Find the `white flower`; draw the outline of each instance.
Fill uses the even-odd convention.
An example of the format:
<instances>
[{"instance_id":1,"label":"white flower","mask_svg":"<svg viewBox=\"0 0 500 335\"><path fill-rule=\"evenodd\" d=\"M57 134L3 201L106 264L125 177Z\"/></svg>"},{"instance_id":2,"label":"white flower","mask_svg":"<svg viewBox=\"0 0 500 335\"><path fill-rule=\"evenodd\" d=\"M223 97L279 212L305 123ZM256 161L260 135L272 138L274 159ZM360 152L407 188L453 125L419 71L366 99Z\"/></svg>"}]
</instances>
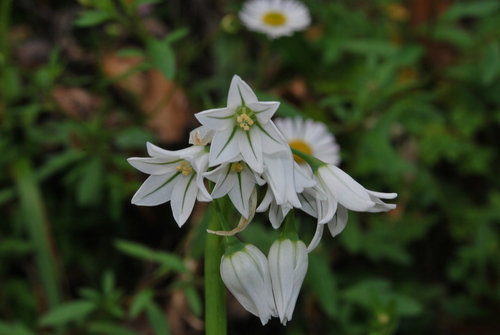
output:
<instances>
[{"instance_id":1,"label":"white flower","mask_svg":"<svg viewBox=\"0 0 500 335\"><path fill-rule=\"evenodd\" d=\"M310 189L317 183L314 180L304 174L303 170L290 157L289 160L292 161L293 173L287 169L288 165L283 165L284 163L278 154L272 159L266 161L266 166L270 166L263 175L264 180L270 180L268 188L264 197L256 212L265 212L269 207L269 218L272 225L275 229L279 228L284 218L293 207L300 208L305 204L300 197L305 188ZM282 196L276 195L285 191ZM308 213L307 208L302 210ZM279 203L277 199L282 199Z\"/></svg>"},{"instance_id":2,"label":"white flower","mask_svg":"<svg viewBox=\"0 0 500 335\"><path fill-rule=\"evenodd\" d=\"M303 30L309 26L311 21L308 9L300 1L290 0L252 0L246 2L239 14L240 18L245 25L250 30L267 34L269 38L273 39L283 36L291 36L294 32Z\"/></svg>"},{"instance_id":3,"label":"white flower","mask_svg":"<svg viewBox=\"0 0 500 335\"><path fill-rule=\"evenodd\" d=\"M328 130L325 124L308 119L297 118L291 118L275 119L275 124L278 129L283 135L291 147L297 149L326 163L337 165L340 163L339 148L334 136ZM310 171L309 166L303 159L295 155L294 158L296 162Z\"/></svg>"},{"instance_id":4,"label":"white flower","mask_svg":"<svg viewBox=\"0 0 500 335\"><path fill-rule=\"evenodd\" d=\"M272 285L277 309L279 317L284 326L288 321L291 320L297 299L308 268L308 257L305 244L301 240L281 239L277 239L273 244L270 249L268 257Z\"/></svg>"},{"instance_id":5,"label":"white flower","mask_svg":"<svg viewBox=\"0 0 500 335\"><path fill-rule=\"evenodd\" d=\"M196 145L200 145L205 146L211 142L215 133L215 131L204 126L199 126L201 127L196 128L190 132L189 140L189 144Z\"/></svg>"},{"instance_id":6,"label":"white flower","mask_svg":"<svg viewBox=\"0 0 500 335\"><path fill-rule=\"evenodd\" d=\"M215 131L211 146L209 158L210 167L224 163L233 162L240 155L247 164L256 172L261 174L264 170L263 153L273 154L288 148L286 142L270 119L279 106L279 102L259 102L253 91L239 76L235 75L232 80L228 94L227 107L204 111L196 114L197 119L206 127Z\"/></svg>"},{"instance_id":7,"label":"white flower","mask_svg":"<svg viewBox=\"0 0 500 335\"><path fill-rule=\"evenodd\" d=\"M250 209L250 197L255 188L255 184L263 185L265 181L258 177L248 166L244 161L237 161L235 162L227 163L220 166L212 171L205 173L204 176L210 180L216 183L211 195L215 199L222 197L227 194L238 211L247 219L249 219Z\"/></svg>"},{"instance_id":8,"label":"white flower","mask_svg":"<svg viewBox=\"0 0 500 335\"><path fill-rule=\"evenodd\" d=\"M196 199L200 201L210 201L211 198L203 183L202 173L206 171L208 167L208 153L203 146L194 146L176 151L170 151L162 149L148 142L147 145L148 154L152 157L142 158L129 158L128 162L137 169L143 172L151 175L143 184L135 194L132 200L132 204L147 206L153 206L170 201L174 217L179 226L182 226L190 215L194 206Z\"/></svg>"},{"instance_id":9,"label":"white flower","mask_svg":"<svg viewBox=\"0 0 500 335\"><path fill-rule=\"evenodd\" d=\"M220 269L222 279L228 289L247 311L259 317L264 326L272 316L277 316L275 304L272 289L268 261L264 254L256 247L252 245L246 244L243 249L232 252L226 250L226 254L222 257Z\"/></svg>"},{"instance_id":10,"label":"white flower","mask_svg":"<svg viewBox=\"0 0 500 335\"><path fill-rule=\"evenodd\" d=\"M341 205L347 209L362 212L377 212L388 211L396 208L396 204L387 204L379 199L392 199L396 197L397 193L383 193L367 190L346 173L334 165L326 164L319 167L312 177L317 181L316 187L326 194L326 199L317 201L318 223L323 224L332 220L337 209L337 204Z\"/></svg>"}]
</instances>

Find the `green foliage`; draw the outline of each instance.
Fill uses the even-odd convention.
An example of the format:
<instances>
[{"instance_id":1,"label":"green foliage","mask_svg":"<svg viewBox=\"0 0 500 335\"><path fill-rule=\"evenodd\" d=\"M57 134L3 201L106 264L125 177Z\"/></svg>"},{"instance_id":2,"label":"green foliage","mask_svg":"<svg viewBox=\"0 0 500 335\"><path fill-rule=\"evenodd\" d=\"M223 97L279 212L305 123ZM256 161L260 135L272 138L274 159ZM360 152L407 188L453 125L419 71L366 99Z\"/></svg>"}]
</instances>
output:
<instances>
[{"instance_id":1,"label":"green foliage","mask_svg":"<svg viewBox=\"0 0 500 335\"><path fill-rule=\"evenodd\" d=\"M382 214L349 213L349 224L334 240L326 230L321 244L309 256L309 270L292 319L284 328L243 319L242 310L230 310L229 323L238 323L240 334L394 334L499 333L495 318L500 310L500 198L498 172L500 164L500 2L492 0L437 2L429 12L410 1L304 1L310 10L313 24L307 31L274 40L247 30L236 16L241 3L221 2L198 10L195 1L121 0L80 0L70 9L61 1L43 5L43 10L32 10L19 1L0 1L0 210L0 334L102 334L117 335L202 333L203 250L209 213L200 203L192 220L179 229L171 217L169 204L153 208L131 206L130 199L145 178L128 165L126 157L145 156L145 145L148 141L173 150L184 147L193 124L192 112L225 106L230 78L237 73L254 88L261 100L281 101L277 116L311 118L324 122L335 135L341 148L342 168L369 189L398 192L397 210ZM259 214L240 236L266 252L279 233ZM317 223L296 213L305 243L313 236ZM186 119L186 131L172 140L168 122ZM150 95L161 94L161 102L176 101L167 112ZM150 120L165 112L169 121ZM146 110L144 106L153 101L156 105ZM175 91L164 88L175 82Z\"/></svg>"}]
</instances>

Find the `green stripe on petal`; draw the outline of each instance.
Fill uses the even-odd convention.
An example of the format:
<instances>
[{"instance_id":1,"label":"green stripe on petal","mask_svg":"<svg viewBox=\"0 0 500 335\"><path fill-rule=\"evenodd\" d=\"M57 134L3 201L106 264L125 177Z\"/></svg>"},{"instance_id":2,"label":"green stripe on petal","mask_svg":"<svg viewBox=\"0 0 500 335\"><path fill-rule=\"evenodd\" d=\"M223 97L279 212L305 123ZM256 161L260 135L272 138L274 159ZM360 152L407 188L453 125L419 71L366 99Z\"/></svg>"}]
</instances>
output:
<instances>
[{"instance_id":1,"label":"green stripe on petal","mask_svg":"<svg viewBox=\"0 0 500 335\"><path fill-rule=\"evenodd\" d=\"M217 159L220 155L225 149L229 143L230 143L233 138L235 134L238 129L239 128L235 126L233 129L233 130L227 141L217 155L216 157Z\"/></svg>"},{"instance_id":2,"label":"green stripe on petal","mask_svg":"<svg viewBox=\"0 0 500 335\"><path fill-rule=\"evenodd\" d=\"M143 198L145 198L156 192L168 184L172 181L179 175L181 174L181 172L177 172L164 183L157 188L151 192L142 197Z\"/></svg>"},{"instance_id":3,"label":"green stripe on petal","mask_svg":"<svg viewBox=\"0 0 500 335\"><path fill-rule=\"evenodd\" d=\"M261 123L255 122L255 125L266 135L271 139L277 143L280 144L282 143L278 141L269 134L260 124Z\"/></svg>"}]
</instances>

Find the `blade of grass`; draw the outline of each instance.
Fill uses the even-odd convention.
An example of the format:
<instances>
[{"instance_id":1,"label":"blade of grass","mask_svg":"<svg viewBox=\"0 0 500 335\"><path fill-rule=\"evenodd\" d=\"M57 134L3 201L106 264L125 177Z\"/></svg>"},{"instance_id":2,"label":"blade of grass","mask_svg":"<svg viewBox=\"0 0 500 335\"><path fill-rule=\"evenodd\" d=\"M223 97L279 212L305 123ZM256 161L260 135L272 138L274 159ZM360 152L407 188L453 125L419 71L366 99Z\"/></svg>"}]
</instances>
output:
<instances>
[{"instance_id":1,"label":"blade of grass","mask_svg":"<svg viewBox=\"0 0 500 335\"><path fill-rule=\"evenodd\" d=\"M33 245L35 259L43 288L46 296L46 301L49 308L53 308L61 302L61 297L58 274L54 255L51 248L52 242L49 223L41 193L30 162L27 158L22 158L13 163L12 172L20 201L22 215L25 223L25 227Z\"/></svg>"}]
</instances>

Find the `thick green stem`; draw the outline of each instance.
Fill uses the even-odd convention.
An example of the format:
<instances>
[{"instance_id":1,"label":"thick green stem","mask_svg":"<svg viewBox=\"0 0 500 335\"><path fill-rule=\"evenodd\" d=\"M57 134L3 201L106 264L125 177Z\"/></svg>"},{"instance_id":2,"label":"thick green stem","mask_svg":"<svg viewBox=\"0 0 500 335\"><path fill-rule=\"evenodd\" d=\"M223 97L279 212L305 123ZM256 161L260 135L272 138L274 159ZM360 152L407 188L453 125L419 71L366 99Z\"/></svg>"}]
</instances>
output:
<instances>
[{"instance_id":1,"label":"thick green stem","mask_svg":"<svg viewBox=\"0 0 500 335\"><path fill-rule=\"evenodd\" d=\"M207 233L205 259L205 321L206 335L227 335L225 287L220 275L220 264L223 253L223 248L222 237L214 234ZM221 229L221 224L219 219L215 212L217 209L213 207L210 213L210 220L208 224L208 229L216 231Z\"/></svg>"},{"instance_id":2,"label":"thick green stem","mask_svg":"<svg viewBox=\"0 0 500 335\"><path fill-rule=\"evenodd\" d=\"M10 9L12 0L4 0L0 2L0 68L2 64L8 61L9 56L8 51L9 53L8 44L8 32L10 21Z\"/></svg>"},{"instance_id":3,"label":"thick green stem","mask_svg":"<svg viewBox=\"0 0 500 335\"><path fill-rule=\"evenodd\" d=\"M32 170L31 163L27 158L23 158L13 163L13 174L17 190L21 205L21 209L26 228L34 248L36 261L41 281L49 308L56 307L61 301L61 297L59 285L58 274L54 254L53 256L49 222L45 210L43 199L39 187Z\"/></svg>"}]
</instances>

